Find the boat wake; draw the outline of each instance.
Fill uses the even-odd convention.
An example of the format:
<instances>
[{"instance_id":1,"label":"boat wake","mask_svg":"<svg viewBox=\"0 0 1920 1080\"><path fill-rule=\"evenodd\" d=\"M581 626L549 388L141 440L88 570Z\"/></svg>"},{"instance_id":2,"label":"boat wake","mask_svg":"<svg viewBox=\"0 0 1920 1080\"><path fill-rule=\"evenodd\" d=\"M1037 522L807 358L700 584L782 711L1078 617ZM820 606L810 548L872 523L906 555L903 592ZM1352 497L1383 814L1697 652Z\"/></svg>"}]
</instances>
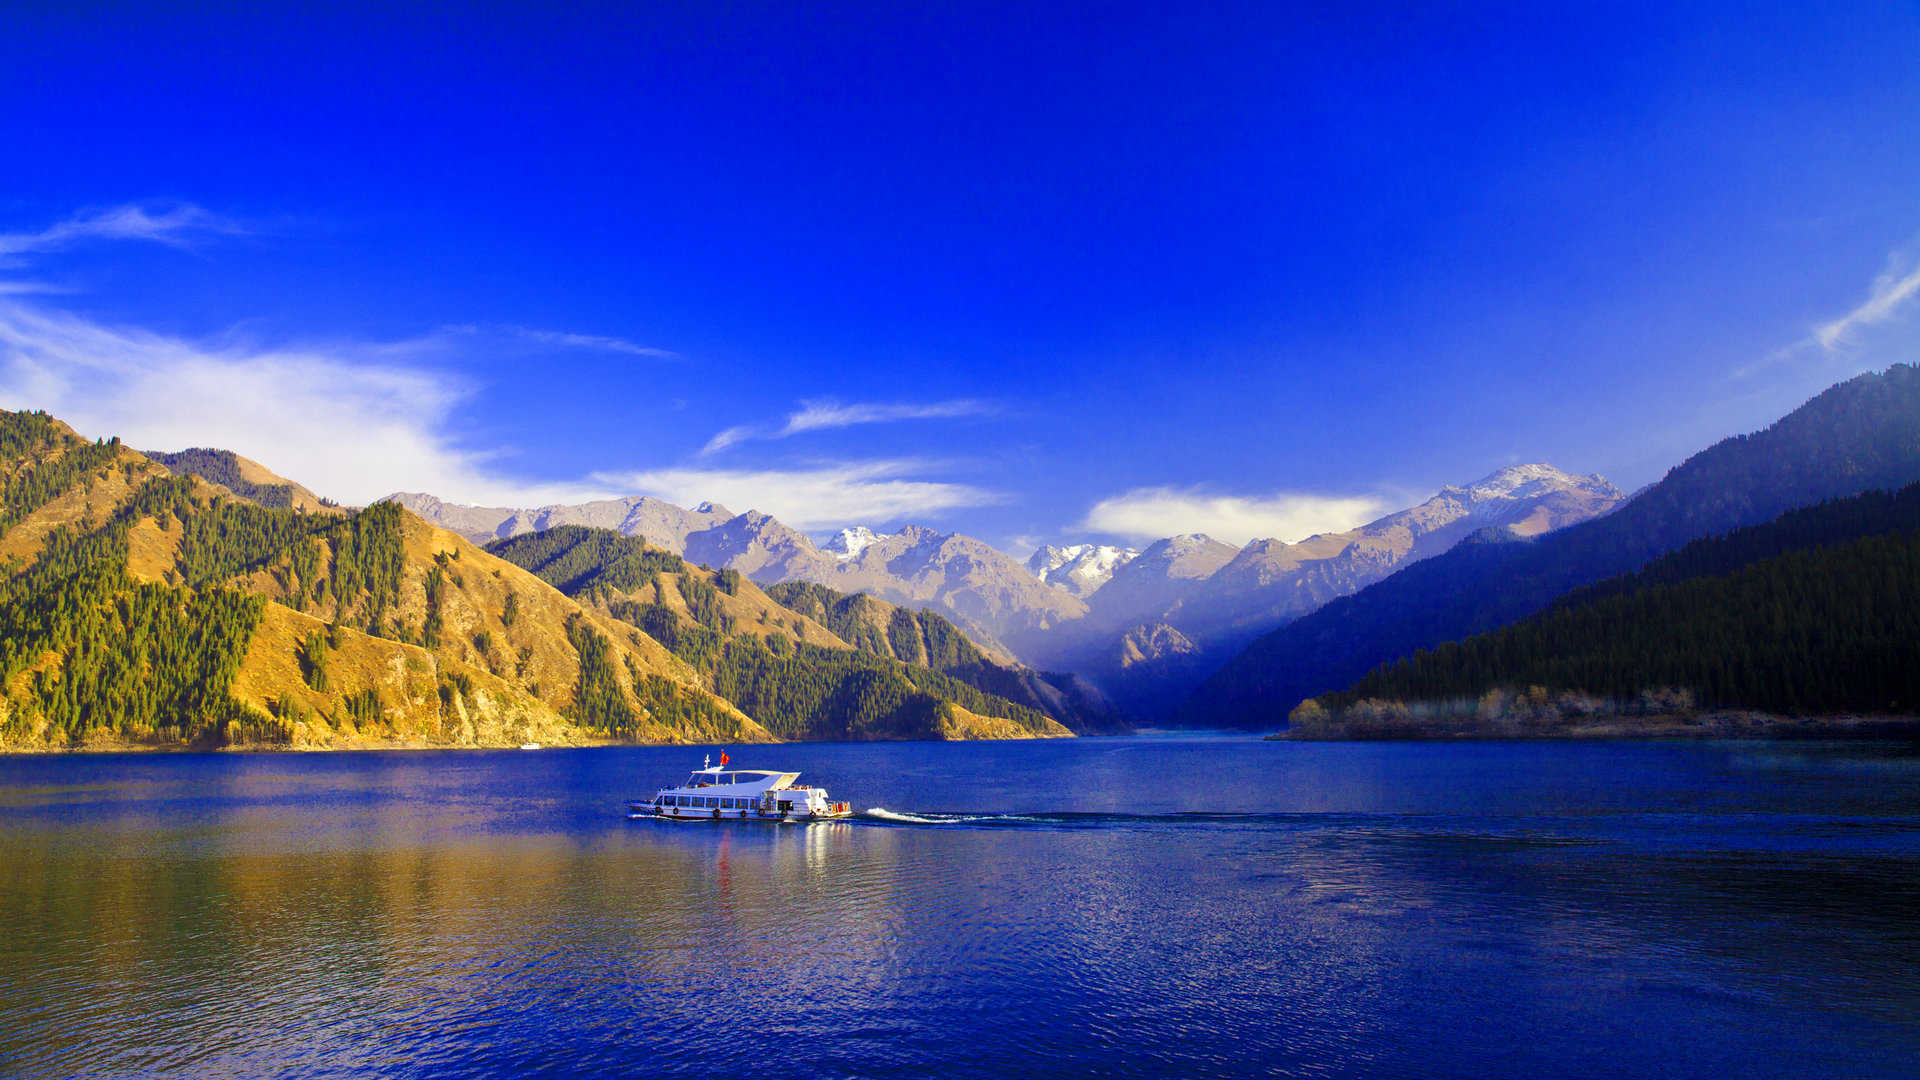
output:
<instances>
[{"instance_id":1,"label":"boat wake","mask_svg":"<svg viewBox=\"0 0 1920 1080\"><path fill-rule=\"evenodd\" d=\"M1094 828L1164 824L1215 824L1271 821L1296 815L1188 813L1149 814L1065 812L993 813L930 812L910 813L875 807L864 811L859 817L872 822L906 825L968 826L981 827L1006 826L1042 826L1058 828Z\"/></svg>"},{"instance_id":2,"label":"boat wake","mask_svg":"<svg viewBox=\"0 0 1920 1080\"><path fill-rule=\"evenodd\" d=\"M1225 812L1191 811L1164 813L1079 812L973 813L955 812L903 812L875 806L855 816L860 823L879 828L914 828L935 827L971 829L1114 830L1163 831L1167 830L1302 831L1342 830L1382 837L1432 838L1443 837L1458 841L1513 843L1529 845L1589 842L1577 838L1578 828L1560 829L1552 819L1530 818L1523 822L1498 817L1322 812Z\"/></svg>"},{"instance_id":3,"label":"boat wake","mask_svg":"<svg viewBox=\"0 0 1920 1080\"><path fill-rule=\"evenodd\" d=\"M1035 820L1017 815L933 813L919 814L896 812L880 806L865 810L863 816L876 820L904 824L933 825L966 824L985 822Z\"/></svg>"}]
</instances>

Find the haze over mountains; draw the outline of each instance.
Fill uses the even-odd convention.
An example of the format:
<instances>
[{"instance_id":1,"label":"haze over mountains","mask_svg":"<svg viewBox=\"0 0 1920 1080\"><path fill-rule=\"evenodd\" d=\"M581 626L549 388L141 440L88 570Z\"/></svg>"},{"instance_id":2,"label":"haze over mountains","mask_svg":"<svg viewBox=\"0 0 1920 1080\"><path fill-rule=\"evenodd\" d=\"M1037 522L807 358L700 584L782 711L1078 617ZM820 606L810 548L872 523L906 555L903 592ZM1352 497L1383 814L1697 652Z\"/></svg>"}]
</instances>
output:
<instances>
[{"instance_id":1,"label":"haze over mountains","mask_svg":"<svg viewBox=\"0 0 1920 1080\"><path fill-rule=\"evenodd\" d=\"M930 605L991 653L1043 669L1063 670L1088 678L1137 718L1152 719L1172 706L1246 640L1416 561L1441 552L1479 529L1495 528L1530 537L1609 511L1622 499L1616 488L1597 476L1574 476L1540 463L1505 468L1468 485L1446 487L1426 502L1343 533L1312 536L1296 543L1260 539L1241 548L1198 534L1167 537L1140 550L1092 544L1041 547L1024 567L994 547L971 537L912 525L884 535L863 527L845 528L823 544L757 511L734 515L708 502L689 510L646 497L527 509L465 507L413 492L388 497L429 520L477 539L507 537L565 524L591 525L638 537L698 564L739 571L762 586L800 580L909 606Z\"/></svg>"}]
</instances>

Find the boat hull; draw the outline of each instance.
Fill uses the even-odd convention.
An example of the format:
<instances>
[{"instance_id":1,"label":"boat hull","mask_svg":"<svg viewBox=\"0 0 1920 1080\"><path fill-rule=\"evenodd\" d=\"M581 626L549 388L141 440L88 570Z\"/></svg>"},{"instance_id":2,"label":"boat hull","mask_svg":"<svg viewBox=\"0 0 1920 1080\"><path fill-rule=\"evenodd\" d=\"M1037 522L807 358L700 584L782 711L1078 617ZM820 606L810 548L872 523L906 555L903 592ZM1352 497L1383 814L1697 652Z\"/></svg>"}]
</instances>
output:
<instances>
[{"instance_id":1,"label":"boat hull","mask_svg":"<svg viewBox=\"0 0 1920 1080\"><path fill-rule=\"evenodd\" d=\"M655 819L667 821L759 821L772 823L841 820L852 816L851 810L835 809L817 812L772 812L755 809L708 809L685 807L661 807L646 803L631 803L628 815L629 819Z\"/></svg>"}]
</instances>

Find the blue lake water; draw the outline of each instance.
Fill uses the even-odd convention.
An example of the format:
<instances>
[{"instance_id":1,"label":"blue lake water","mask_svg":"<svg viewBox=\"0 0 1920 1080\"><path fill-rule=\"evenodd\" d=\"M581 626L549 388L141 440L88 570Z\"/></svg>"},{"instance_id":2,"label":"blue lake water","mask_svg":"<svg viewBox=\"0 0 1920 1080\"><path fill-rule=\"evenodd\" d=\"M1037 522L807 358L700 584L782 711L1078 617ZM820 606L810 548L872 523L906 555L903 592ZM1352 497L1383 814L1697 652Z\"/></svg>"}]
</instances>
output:
<instances>
[{"instance_id":1,"label":"blue lake water","mask_svg":"<svg viewBox=\"0 0 1920 1080\"><path fill-rule=\"evenodd\" d=\"M791 769L879 816L819 825L626 821L622 801L683 777L706 751L656 748L477 753L104 756L0 759L0 1073L25 1075L572 1076L838 1076L1833 1077L1920 1075L1920 758L1909 744L1283 744L1221 738L1133 738L1029 743L806 745L733 749L735 766Z\"/></svg>"}]
</instances>

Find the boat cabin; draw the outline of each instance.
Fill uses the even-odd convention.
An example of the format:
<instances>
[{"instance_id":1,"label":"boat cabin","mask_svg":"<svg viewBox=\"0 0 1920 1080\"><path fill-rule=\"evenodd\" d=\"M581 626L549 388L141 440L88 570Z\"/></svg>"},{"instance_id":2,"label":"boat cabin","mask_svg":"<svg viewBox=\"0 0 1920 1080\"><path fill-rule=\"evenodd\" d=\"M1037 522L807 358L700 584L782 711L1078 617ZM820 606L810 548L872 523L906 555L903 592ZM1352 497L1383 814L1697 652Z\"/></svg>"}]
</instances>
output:
<instances>
[{"instance_id":1,"label":"boat cabin","mask_svg":"<svg viewBox=\"0 0 1920 1080\"><path fill-rule=\"evenodd\" d=\"M712 766L693 771L683 785L661 789L652 799L630 803L631 816L651 816L675 818L738 818L843 817L850 813L850 806L828 802L825 791L796 783L800 774L793 772L730 769L723 766Z\"/></svg>"}]
</instances>

